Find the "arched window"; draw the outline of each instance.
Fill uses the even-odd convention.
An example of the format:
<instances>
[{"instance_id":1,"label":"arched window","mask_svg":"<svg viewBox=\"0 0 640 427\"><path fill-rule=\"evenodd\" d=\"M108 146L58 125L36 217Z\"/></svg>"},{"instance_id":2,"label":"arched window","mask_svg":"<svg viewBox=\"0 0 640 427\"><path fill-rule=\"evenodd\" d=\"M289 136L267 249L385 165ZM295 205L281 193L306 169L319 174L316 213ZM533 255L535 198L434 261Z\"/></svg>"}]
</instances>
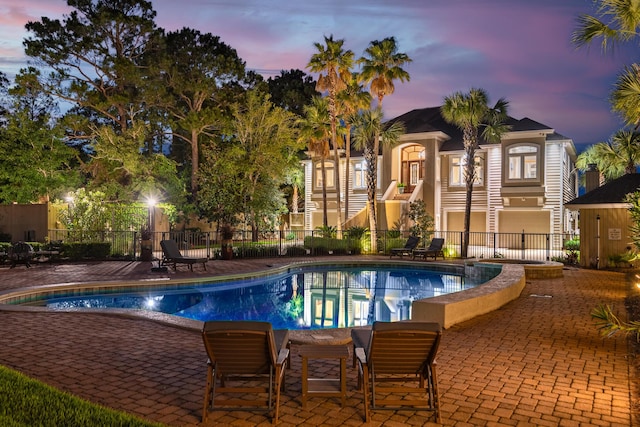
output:
<instances>
[{"instance_id":1,"label":"arched window","mask_svg":"<svg viewBox=\"0 0 640 427\"><path fill-rule=\"evenodd\" d=\"M401 171L400 182L404 183L408 186L408 191L413 191L413 187L418 184L419 181L423 179L424 175L425 149L422 145L411 145L403 149L401 153Z\"/></svg>"}]
</instances>

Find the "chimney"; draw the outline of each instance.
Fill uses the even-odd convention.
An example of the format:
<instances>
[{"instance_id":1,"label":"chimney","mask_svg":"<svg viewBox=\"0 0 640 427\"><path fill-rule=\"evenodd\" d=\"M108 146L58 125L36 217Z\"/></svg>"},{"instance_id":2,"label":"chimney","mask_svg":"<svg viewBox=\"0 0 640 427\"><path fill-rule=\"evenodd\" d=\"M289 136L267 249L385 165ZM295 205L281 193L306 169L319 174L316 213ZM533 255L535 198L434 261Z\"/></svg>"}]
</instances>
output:
<instances>
[{"instance_id":1,"label":"chimney","mask_svg":"<svg viewBox=\"0 0 640 427\"><path fill-rule=\"evenodd\" d=\"M599 187L601 179L599 170L597 168L596 164L589 164L587 169L585 173L585 186L586 192L588 192Z\"/></svg>"}]
</instances>

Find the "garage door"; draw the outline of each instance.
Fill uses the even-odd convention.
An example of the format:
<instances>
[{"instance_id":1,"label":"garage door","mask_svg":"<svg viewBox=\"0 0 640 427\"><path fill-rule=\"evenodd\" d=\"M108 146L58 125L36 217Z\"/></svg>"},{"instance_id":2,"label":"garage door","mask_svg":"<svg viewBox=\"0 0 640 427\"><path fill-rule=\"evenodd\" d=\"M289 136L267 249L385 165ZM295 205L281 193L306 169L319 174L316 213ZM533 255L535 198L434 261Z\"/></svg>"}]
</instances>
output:
<instances>
[{"instance_id":1,"label":"garage door","mask_svg":"<svg viewBox=\"0 0 640 427\"><path fill-rule=\"evenodd\" d=\"M550 223L551 211L500 211L498 214L498 230L500 234L500 239L499 244L501 247L518 248L522 247L522 232L526 234L524 243L526 248L546 248L546 236L551 230Z\"/></svg>"}]
</instances>

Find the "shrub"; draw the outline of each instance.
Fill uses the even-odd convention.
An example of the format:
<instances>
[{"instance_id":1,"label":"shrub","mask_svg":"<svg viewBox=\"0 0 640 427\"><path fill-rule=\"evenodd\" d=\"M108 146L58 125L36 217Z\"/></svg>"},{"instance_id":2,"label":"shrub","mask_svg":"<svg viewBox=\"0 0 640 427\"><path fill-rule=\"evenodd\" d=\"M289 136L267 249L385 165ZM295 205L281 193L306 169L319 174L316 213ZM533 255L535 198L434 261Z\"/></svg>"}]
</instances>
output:
<instances>
[{"instance_id":1,"label":"shrub","mask_svg":"<svg viewBox=\"0 0 640 427\"><path fill-rule=\"evenodd\" d=\"M62 244L61 252L65 255L64 256L72 260L92 259L103 260L108 258L111 251L111 244L108 242L95 242L79 243L72 242Z\"/></svg>"},{"instance_id":2,"label":"shrub","mask_svg":"<svg viewBox=\"0 0 640 427\"><path fill-rule=\"evenodd\" d=\"M272 257L276 257L279 255L279 251L278 246L270 245L252 244L248 246L243 246L237 247L237 253L233 254L240 258L249 258Z\"/></svg>"},{"instance_id":3,"label":"shrub","mask_svg":"<svg viewBox=\"0 0 640 427\"><path fill-rule=\"evenodd\" d=\"M307 254L307 249L306 249L302 246L288 246L287 249L286 254L289 256L306 256Z\"/></svg>"},{"instance_id":4,"label":"shrub","mask_svg":"<svg viewBox=\"0 0 640 427\"><path fill-rule=\"evenodd\" d=\"M405 246L406 240L405 238L397 237L391 237L387 232L387 239L381 240L379 238L378 245L378 249L383 251L385 254L389 254L392 248L401 248Z\"/></svg>"},{"instance_id":5,"label":"shrub","mask_svg":"<svg viewBox=\"0 0 640 427\"><path fill-rule=\"evenodd\" d=\"M325 225L316 227L316 231L318 231L322 237L327 238L335 238L337 235L337 228L333 226L323 226Z\"/></svg>"},{"instance_id":6,"label":"shrub","mask_svg":"<svg viewBox=\"0 0 640 427\"><path fill-rule=\"evenodd\" d=\"M330 253L337 254L359 253L361 246L361 241L359 240L329 238L325 237L307 236L304 240L304 247L310 250L312 255L326 255Z\"/></svg>"},{"instance_id":7,"label":"shrub","mask_svg":"<svg viewBox=\"0 0 640 427\"><path fill-rule=\"evenodd\" d=\"M579 251L580 247L580 240L576 238L577 239L572 239L565 241L564 246L565 250L570 251Z\"/></svg>"}]
</instances>

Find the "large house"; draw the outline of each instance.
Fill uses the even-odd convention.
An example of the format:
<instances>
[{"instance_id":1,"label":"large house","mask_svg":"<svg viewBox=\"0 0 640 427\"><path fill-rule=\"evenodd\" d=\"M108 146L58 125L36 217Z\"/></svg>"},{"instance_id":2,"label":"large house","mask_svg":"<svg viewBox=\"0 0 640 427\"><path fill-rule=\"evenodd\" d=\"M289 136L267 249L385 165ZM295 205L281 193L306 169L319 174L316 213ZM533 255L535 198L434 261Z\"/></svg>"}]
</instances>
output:
<instances>
[{"instance_id":1,"label":"large house","mask_svg":"<svg viewBox=\"0 0 640 427\"><path fill-rule=\"evenodd\" d=\"M564 208L564 204L578 196L578 176L575 168L576 150L572 140L557 133L550 127L527 118L519 120L509 117L507 124L511 127L499 143L481 142L475 158L477 176L473 193L471 219L471 232L562 234L573 232L577 225L572 213ZM404 122L406 132L394 148L382 148L378 158L378 228L382 230L397 228L400 219L411 201L422 199L435 221L436 231L462 231L466 190L463 176L464 152L461 130L442 119L439 106L411 111L391 120ZM368 226L366 214L366 201L365 162L361 152L352 152L348 167L350 177L348 190L344 189L345 159L343 151L340 162L341 198L344 210L345 190L350 194L345 228L353 225ZM311 152L304 162L305 176L305 229L313 229L322 225L323 215L321 161ZM333 157L325 159L327 192L328 224L336 225L336 190ZM398 186L399 182L404 184L403 193Z\"/></svg>"}]
</instances>

